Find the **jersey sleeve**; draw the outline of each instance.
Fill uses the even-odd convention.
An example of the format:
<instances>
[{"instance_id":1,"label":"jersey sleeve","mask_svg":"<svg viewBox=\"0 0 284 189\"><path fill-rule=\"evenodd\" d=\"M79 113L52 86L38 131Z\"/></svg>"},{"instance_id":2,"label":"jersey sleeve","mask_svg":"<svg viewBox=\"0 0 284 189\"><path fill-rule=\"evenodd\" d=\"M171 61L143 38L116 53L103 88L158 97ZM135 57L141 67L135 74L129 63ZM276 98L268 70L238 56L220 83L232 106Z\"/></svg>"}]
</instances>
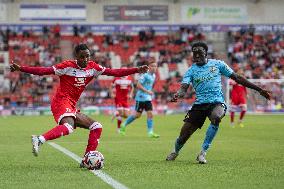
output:
<instances>
[{"instance_id":1,"label":"jersey sleeve","mask_svg":"<svg viewBox=\"0 0 284 189\"><path fill-rule=\"evenodd\" d=\"M146 74L143 74L139 77L138 82L142 84L146 81L147 77Z\"/></svg>"},{"instance_id":2,"label":"jersey sleeve","mask_svg":"<svg viewBox=\"0 0 284 189\"><path fill-rule=\"evenodd\" d=\"M93 77L97 77L105 72L106 68L94 62L93 63L92 61L91 66L94 71L93 75L95 76Z\"/></svg>"},{"instance_id":3,"label":"jersey sleeve","mask_svg":"<svg viewBox=\"0 0 284 189\"><path fill-rule=\"evenodd\" d=\"M184 75L182 81L182 83L187 84L193 83L192 82L192 68L189 68L185 74Z\"/></svg>"},{"instance_id":4,"label":"jersey sleeve","mask_svg":"<svg viewBox=\"0 0 284 189\"><path fill-rule=\"evenodd\" d=\"M104 70L103 75L113 76L118 77L122 77L133 74L138 73L138 68L136 67L132 68L122 69L115 69L107 68Z\"/></svg>"},{"instance_id":5,"label":"jersey sleeve","mask_svg":"<svg viewBox=\"0 0 284 189\"><path fill-rule=\"evenodd\" d=\"M230 77L234 71L223 61L219 61L218 64L219 69L221 74L227 77Z\"/></svg>"},{"instance_id":6,"label":"jersey sleeve","mask_svg":"<svg viewBox=\"0 0 284 189\"><path fill-rule=\"evenodd\" d=\"M37 75L47 75L54 74L54 71L52 67L35 67L21 66L20 69L23 72L32 74Z\"/></svg>"},{"instance_id":7,"label":"jersey sleeve","mask_svg":"<svg viewBox=\"0 0 284 189\"><path fill-rule=\"evenodd\" d=\"M68 67L70 66L68 61L64 61L60 63L53 66L52 67L54 71L55 74L59 76L64 75L67 71Z\"/></svg>"}]
</instances>

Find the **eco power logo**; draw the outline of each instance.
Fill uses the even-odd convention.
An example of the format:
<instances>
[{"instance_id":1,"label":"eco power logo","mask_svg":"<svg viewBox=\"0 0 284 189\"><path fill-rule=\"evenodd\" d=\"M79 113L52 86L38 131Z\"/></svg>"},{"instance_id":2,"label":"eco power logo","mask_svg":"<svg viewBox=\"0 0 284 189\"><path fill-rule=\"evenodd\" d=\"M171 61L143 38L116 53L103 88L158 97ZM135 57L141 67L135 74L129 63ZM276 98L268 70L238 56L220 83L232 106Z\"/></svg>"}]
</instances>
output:
<instances>
[{"instance_id":1,"label":"eco power logo","mask_svg":"<svg viewBox=\"0 0 284 189\"><path fill-rule=\"evenodd\" d=\"M201 12L201 8L195 7L192 7L188 8L187 14L188 18L193 18L191 17Z\"/></svg>"}]
</instances>

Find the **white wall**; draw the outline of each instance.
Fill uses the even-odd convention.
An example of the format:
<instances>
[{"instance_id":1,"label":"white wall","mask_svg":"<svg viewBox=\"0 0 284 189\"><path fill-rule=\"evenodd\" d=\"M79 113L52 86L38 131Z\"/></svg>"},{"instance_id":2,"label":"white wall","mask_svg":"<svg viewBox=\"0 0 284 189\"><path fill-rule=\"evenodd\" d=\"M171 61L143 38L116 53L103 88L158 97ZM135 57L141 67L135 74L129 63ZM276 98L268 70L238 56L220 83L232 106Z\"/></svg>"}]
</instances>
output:
<instances>
[{"instance_id":1,"label":"white wall","mask_svg":"<svg viewBox=\"0 0 284 189\"><path fill-rule=\"evenodd\" d=\"M118 24L122 23L122 22L103 22L103 6L106 5L126 5L124 4L131 5L169 5L169 22L145 22L141 21L131 22L123 22L124 24L178 24L182 23L181 15L180 14L181 10L181 6L185 4L198 5L243 5L243 4L247 6L248 18L244 23L251 24L249 23L262 24L284 24L284 0L262 0L257 3L252 2L255 0L179 0L179 3L173 3L173 0L145 0L141 1L133 0L97 0L97 3L93 3L89 0L47 0L43 1L33 0L14 0L14 3L6 3L7 11L7 20L0 23L42 23L44 22L34 22L36 21L28 22L21 22L19 19L19 7L21 3L43 3L52 4L56 3L65 4L86 4L87 10L87 20L79 23L98 24L111 24L113 23ZM62 22L59 23L73 23L68 21ZM46 21L45 23L53 23L55 22ZM194 22L189 23L193 24Z\"/></svg>"},{"instance_id":2,"label":"white wall","mask_svg":"<svg viewBox=\"0 0 284 189\"><path fill-rule=\"evenodd\" d=\"M176 7L175 12L179 13L181 11L181 7L183 4L200 5L246 5L247 9L248 17L247 21L244 23L248 24L252 23L257 24L284 24L284 0L260 0L260 2L254 4L255 0L179 0L179 1L181 5ZM176 17L174 19L181 23L180 14L176 14L175 14ZM235 23L230 23L233 24Z\"/></svg>"}]
</instances>

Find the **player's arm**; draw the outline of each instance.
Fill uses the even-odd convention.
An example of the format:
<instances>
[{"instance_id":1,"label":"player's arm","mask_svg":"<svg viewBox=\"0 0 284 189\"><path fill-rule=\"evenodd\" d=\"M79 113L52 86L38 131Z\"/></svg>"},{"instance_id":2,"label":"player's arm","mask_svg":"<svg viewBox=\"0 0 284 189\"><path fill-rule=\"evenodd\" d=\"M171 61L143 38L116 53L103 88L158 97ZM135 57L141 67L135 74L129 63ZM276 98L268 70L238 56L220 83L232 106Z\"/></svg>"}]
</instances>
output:
<instances>
[{"instance_id":1,"label":"player's arm","mask_svg":"<svg viewBox=\"0 0 284 189\"><path fill-rule=\"evenodd\" d=\"M114 95L114 84L111 84L110 88L109 89L109 93L111 97L112 98L116 97Z\"/></svg>"},{"instance_id":2,"label":"player's arm","mask_svg":"<svg viewBox=\"0 0 284 189\"><path fill-rule=\"evenodd\" d=\"M113 76L117 77L121 77L137 73L146 73L148 71L149 67L146 65L141 66L132 68L126 68L128 69L122 68L124 69L116 69L106 68L102 74L103 75Z\"/></svg>"},{"instance_id":3,"label":"player's arm","mask_svg":"<svg viewBox=\"0 0 284 189\"><path fill-rule=\"evenodd\" d=\"M137 88L142 91L151 95L153 95L153 92L149 90L147 90L147 89L143 87L143 86L138 80L137 84Z\"/></svg>"},{"instance_id":4,"label":"player's arm","mask_svg":"<svg viewBox=\"0 0 284 189\"><path fill-rule=\"evenodd\" d=\"M189 84L185 83L182 83L180 88L173 96L171 100L171 102L177 102L178 99L183 98L184 98L185 95L189 87Z\"/></svg>"},{"instance_id":5,"label":"player's arm","mask_svg":"<svg viewBox=\"0 0 284 189\"><path fill-rule=\"evenodd\" d=\"M245 78L240 75L236 73L232 73L230 77L232 79L238 83L244 86L255 90L259 92L259 94L266 98L267 99L271 99L271 92L261 88L261 87L258 86L252 83Z\"/></svg>"},{"instance_id":6,"label":"player's arm","mask_svg":"<svg viewBox=\"0 0 284 189\"><path fill-rule=\"evenodd\" d=\"M244 87L245 93L245 97L248 97L247 89L248 88Z\"/></svg>"},{"instance_id":7,"label":"player's arm","mask_svg":"<svg viewBox=\"0 0 284 189\"><path fill-rule=\"evenodd\" d=\"M10 68L11 72L20 71L22 72L31 74L36 75L48 75L55 74L54 69L51 67L35 67L21 66L13 62L12 63L10 66Z\"/></svg>"},{"instance_id":8,"label":"player's arm","mask_svg":"<svg viewBox=\"0 0 284 189\"><path fill-rule=\"evenodd\" d=\"M270 99L271 98L271 94L270 91L265 90L254 84L250 82L245 78L238 74L233 71L225 62L221 61L220 61L218 65L220 70L221 74L232 79L239 84L243 85L244 86L255 90L259 92L259 94L266 98L266 99Z\"/></svg>"},{"instance_id":9,"label":"player's arm","mask_svg":"<svg viewBox=\"0 0 284 189\"><path fill-rule=\"evenodd\" d=\"M132 84L129 86L131 87L129 95L130 100L132 97L133 99L134 89L134 85Z\"/></svg>"},{"instance_id":10,"label":"player's arm","mask_svg":"<svg viewBox=\"0 0 284 189\"><path fill-rule=\"evenodd\" d=\"M178 99L183 98L184 98L185 95L189 87L191 82L192 82L192 70L193 69L189 68L183 77L181 84L180 89L175 93L170 101L173 102L177 102Z\"/></svg>"}]
</instances>

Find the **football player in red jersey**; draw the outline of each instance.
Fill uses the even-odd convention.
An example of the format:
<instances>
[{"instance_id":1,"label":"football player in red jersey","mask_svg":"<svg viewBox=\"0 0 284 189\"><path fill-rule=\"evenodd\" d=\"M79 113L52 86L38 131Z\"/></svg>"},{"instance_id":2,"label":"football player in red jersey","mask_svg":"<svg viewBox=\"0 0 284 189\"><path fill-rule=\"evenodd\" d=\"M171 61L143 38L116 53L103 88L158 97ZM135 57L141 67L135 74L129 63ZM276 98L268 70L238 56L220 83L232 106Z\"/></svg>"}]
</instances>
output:
<instances>
[{"instance_id":1,"label":"football player in red jersey","mask_svg":"<svg viewBox=\"0 0 284 189\"><path fill-rule=\"evenodd\" d=\"M123 77L116 77L114 78L112 86L110 88L110 93L112 98L114 98L116 109L115 116L117 120L117 129L118 133L119 133L121 122L122 124L122 118L127 118L129 114L130 110L129 108L128 99L132 98L133 96L134 87L133 86L133 82L131 76L127 76Z\"/></svg>"},{"instance_id":2,"label":"football player in red jersey","mask_svg":"<svg viewBox=\"0 0 284 189\"><path fill-rule=\"evenodd\" d=\"M246 87L243 86L239 84L232 80L229 80L229 83L231 87L230 97L231 99L230 115L231 127L233 128L235 127L234 122L234 116L235 112L239 107L241 111L239 119L238 124L240 127L244 127L243 120L244 117L247 110L247 105L246 100L247 92Z\"/></svg>"},{"instance_id":3,"label":"football player in red jersey","mask_svg":"<svg viewBox=\"0 0 284 189\"><path fill-rule=\"evenodd\" d=\"M90 60L90 50L86 44L80 44L75 47L74 53L76 60L67 60L51 67L35 67L21 66L12 62L10 69L12 72L19 71L36 75L49 75L54 74L59 76L60 80L59 86L56 93L53 98L51 104L51 108L54 118L57 123L55 127L40 136L32 135L32 148L34 156L38 156L40 146L49 140L53 140L62 136L71 134L77 126L78 127L90 130L88 142L85 153L96 150L102 131L102 125L98 122L80 112L76 108L76 104L87 84L94 78L96 78L100 75L104 75L120 77L136 73L143 73L147 72L149 68L146 65L138 67L126 69L113 69L102 67L95 62Z\"/></svg>"}]
</instances>

